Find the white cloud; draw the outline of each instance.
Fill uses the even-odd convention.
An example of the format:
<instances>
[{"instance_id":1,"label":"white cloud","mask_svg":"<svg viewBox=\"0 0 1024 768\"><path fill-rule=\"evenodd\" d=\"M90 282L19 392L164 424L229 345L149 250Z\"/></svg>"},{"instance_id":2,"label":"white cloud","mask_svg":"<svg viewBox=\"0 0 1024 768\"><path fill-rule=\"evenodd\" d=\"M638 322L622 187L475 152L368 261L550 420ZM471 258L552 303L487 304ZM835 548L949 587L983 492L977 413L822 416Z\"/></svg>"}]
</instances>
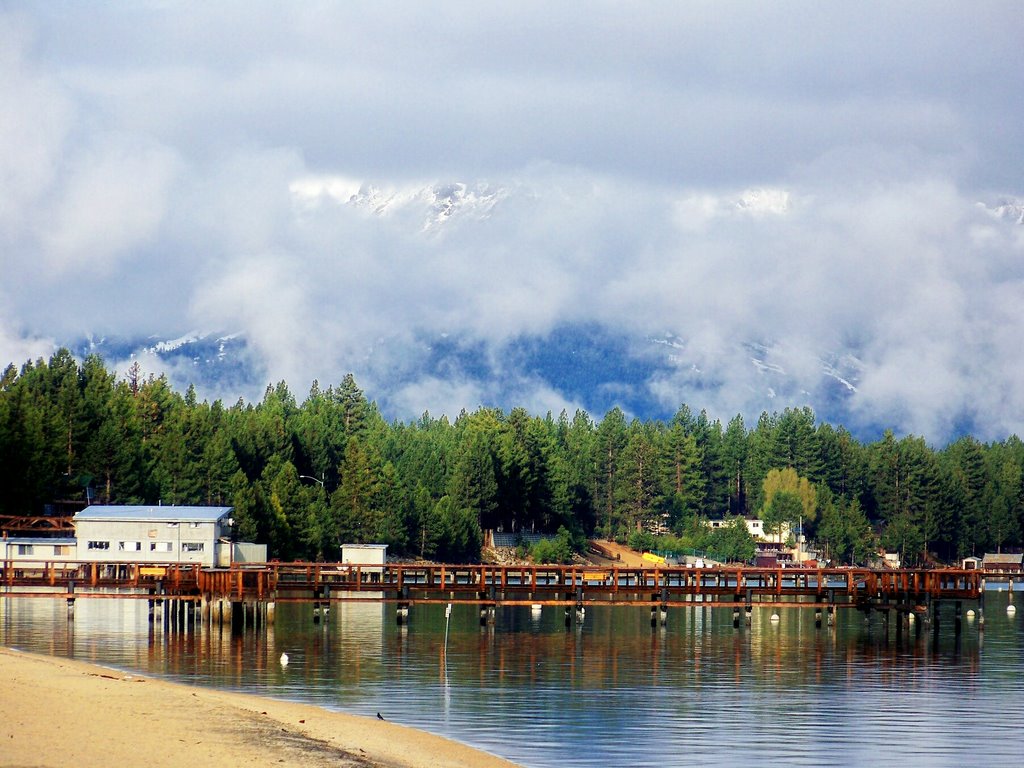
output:
<instances>
[{"instance_id":1,"label":"white cloud","mask_svg":"<svg viewBox=\"0 0 1024 768\"><path fill-rule=\"evenodd\" d=\"M176 163L172 152L160 147L137 146L131 137L104 137L101 145L86 148L69 163L52 206L43 210L36 218L38 233L38 249L45 261L38 265L58 275L63 272L109 272L118 266L118 262L144 246L156 233L165 213L168 188L174 176Z\"/></svg>"},{"instance_id":2,"label":"white cloud","mask_svg":"<svg viewBox=\"0 0 1024 768\"><path fill-rule=\"evenodd\" d=\"M725 417L812 400L829 361L847 354L861 360L850 401L858 417L940 439L969 412L989 436L1021 428L1017 349L1024 228L976 205L994 205L1022 179L1020 93L1024 89L1020 18L1013 3L980 7L814 7L794 25L791 13L764 4L600 7L587 14L530 4L501 8L465 3L438 9L207 5L173 9L29 5L0 17L0 101L18 106L0 114L0 243L8 330L1 338L12 355L81 333L175 336L195 327L244 333L259 370L296 388L359 370L410 413L481 403L497 391L465 371L423 373L423 341L448 332L477 347L485 363L538 412L576 401L503 363L506 342L580 323L642 338L668 332L679 338L678 371L659 371L649 386L670 410L685 399ZM748 343L763 344L763 372L751 364Z\"/></svg>"}]
</instances>

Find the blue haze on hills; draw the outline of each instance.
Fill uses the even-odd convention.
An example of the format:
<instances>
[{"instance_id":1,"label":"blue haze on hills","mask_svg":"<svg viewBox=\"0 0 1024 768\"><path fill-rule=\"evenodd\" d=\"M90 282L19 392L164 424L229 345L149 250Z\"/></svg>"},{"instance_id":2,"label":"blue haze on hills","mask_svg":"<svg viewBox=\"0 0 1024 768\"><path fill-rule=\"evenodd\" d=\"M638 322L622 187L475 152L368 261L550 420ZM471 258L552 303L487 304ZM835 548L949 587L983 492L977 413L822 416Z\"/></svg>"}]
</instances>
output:
<instances>
[{"instance_id":1,"label":"blue haze on hills","mask_svg":"<svg viewBox=\"0 0 1024 768\"><path fill-rule=\"evenodd\" d=\"M714 399L721 382L694 377L676 399L652 388L651 382L670 379L686 363L677 358L672 338L638 338L589 323L581 326L561 325L545 336L520 335L494 353L484 343L451 335L419 340L419 352L403 367L392 368L383 376L372 354L365 362L371 379L388 384L367 387L359 370L352 372L387 419L412 420L422 413L408 410L395 397L395 391L424 377L472 381L491 396L488 402L466 405L468 411L479 405L508 409L529 405L517 400L516 380L538 381L589 412L597 421L611 408L619 406L631 418L668 420L684 402L696 414ZM98 354L105 360L141 359L143 375L151 374L154 367L167 371L172 385L181 392L194 383L201 398L222 399L229 406L239 397L255 402L270 383L248 353L245 335L191 334L173 342L115 337L80 339L68 345L76 355ZM837 369L834 361L823 361L820 377L812 381L801 381L759 359L760 345L747 343L744 348L763 388L761 410L780 411L788 407L811 406L819 420L846 427L861 440L874 440L888 426L858 418L849 406L856 390L856 368ZM286 382L299 403L306 397L311 381ZM748 429L754 428L759 411L742 414ZM958 425L963 434L970 431L972 425L966 418ZM736 413L708 414L725 422ZM321 388L337 382L319 381Z\"/></svg>"}]
</instances>

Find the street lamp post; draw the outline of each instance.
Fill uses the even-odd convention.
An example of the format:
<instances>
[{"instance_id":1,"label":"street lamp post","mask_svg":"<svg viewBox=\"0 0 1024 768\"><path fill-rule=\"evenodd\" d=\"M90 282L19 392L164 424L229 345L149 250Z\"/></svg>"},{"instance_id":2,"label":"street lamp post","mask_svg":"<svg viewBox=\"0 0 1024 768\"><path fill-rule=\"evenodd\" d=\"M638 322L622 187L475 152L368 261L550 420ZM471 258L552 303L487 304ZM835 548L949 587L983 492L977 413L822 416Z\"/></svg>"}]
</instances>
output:
<instances>
[{"instance_id":1,"label":"street lamp post","mask_svg":"<svg viewBox=\"0 0 1024 768\"><path fill-rule=\"evenodd\" d=\"M325 488L324 480L316 478L316 477L308 475L297 475L301 479L308 479L313 481L319 484L323 488Z\"/></svg>"}]
</instances>

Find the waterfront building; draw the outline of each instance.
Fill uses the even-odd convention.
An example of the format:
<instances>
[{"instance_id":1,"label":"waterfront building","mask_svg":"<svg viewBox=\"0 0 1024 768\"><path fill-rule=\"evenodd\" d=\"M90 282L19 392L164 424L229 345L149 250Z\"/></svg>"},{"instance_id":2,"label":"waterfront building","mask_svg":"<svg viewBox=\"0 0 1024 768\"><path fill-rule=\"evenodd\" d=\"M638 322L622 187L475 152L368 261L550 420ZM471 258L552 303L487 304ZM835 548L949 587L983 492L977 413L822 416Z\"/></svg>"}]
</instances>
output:
<instances>
[{"instance_id":1,"label":"waterfront building","mask_svg":"<svg viewBox=\"0 0 1024 768\"><path fill-rule=\"evenodd\" d=\"M227 565L231 559L231 506L113 506L93 505L75 514L73 521L77 540L77 559L81 561L177 564L196 563L204 566Z\"/></svg>"}]
</instances>

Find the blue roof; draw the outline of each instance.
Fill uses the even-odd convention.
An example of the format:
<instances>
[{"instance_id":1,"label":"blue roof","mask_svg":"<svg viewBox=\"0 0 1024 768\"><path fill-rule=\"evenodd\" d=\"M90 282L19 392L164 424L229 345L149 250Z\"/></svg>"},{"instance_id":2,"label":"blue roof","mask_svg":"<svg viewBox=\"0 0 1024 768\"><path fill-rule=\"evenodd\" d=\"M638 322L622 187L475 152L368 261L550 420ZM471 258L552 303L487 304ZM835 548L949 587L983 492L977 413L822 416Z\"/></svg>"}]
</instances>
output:
<instances>
[{"instance_id":1,"label":"blue roof","mask_svg":"<svg viewBox=\"0 0 1024 768\"><path fill-rule=\"evenodd\" d=\"M215 522L226 516L232 511L233 507L227 506L124 506L92 505L75 514L73 522L88 521L139 521L170 522Z\"/></svg>"}]
</instances>

